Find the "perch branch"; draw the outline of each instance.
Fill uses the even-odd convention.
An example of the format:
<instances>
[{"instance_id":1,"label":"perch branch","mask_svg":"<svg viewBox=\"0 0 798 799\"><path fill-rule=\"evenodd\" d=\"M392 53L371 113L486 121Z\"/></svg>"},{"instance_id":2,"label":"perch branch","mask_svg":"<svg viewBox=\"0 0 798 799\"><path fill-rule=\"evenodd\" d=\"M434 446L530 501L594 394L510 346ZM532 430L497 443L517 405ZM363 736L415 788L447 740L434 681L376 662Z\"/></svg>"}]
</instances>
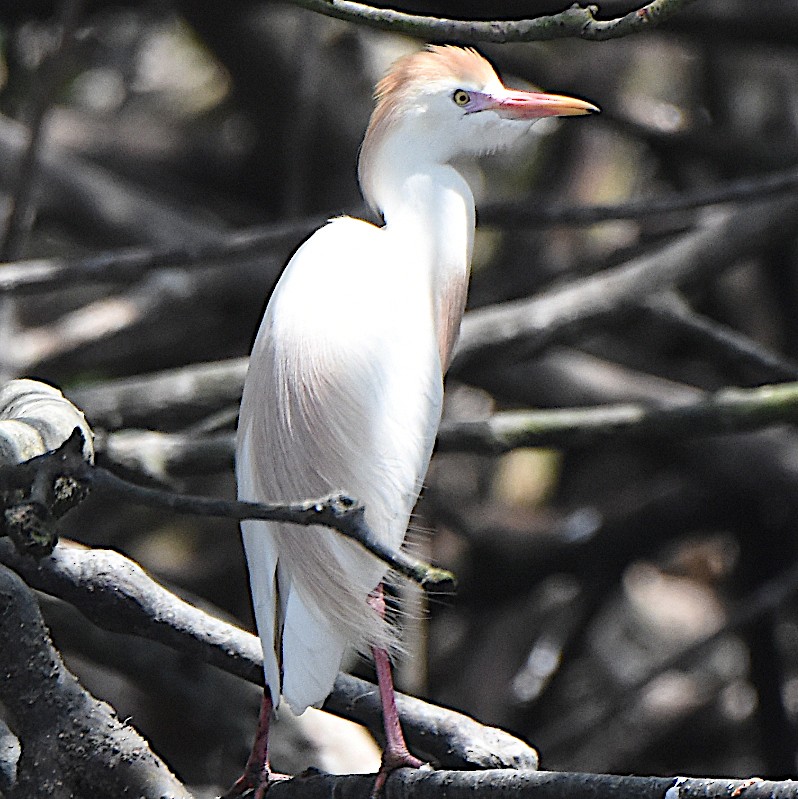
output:
<instances>
[{"instance_id":1,"label":"perch branch","mask_svg":"<svg viewBox=\"0 0 798 799\"><path fill-rule=\"evenodd\" d=\"M135 563L115 551L86 549L61 542L52 555L38 561L19 555L7 540L0 540L0 561L19 573L31 587L69 602L94 623L103 628L149 638L256 684L263 684L261 645L258 638L183 601L152 579ZM431 705L420 700L399 695L399 706L409 743L446 768L534 767L537 761L536 753L516 738L494 728L484 726L461 714ZM381 718L376 686L351 676L340 674L326 708L364 724L376 732L380 728Z\"/></svg>"},{"instance_id":2,"label":"perch branch","mask_svg":"<svg viewBox=\"0 0 798 799\"><path fill-rule=\"evenodd\" d=\"M444 796L448 799L469 799L475 796L506 796L515 799L583 799L587 796L621 799L727 799L738 795L742 799L792 799L795 794L795 782L790 780L779 781L628 776L537 771L494 770L449 772L403 769L396 772L389 778L385 792L387 799L435 799ZM274 791L272 799L292 799L300 796L304 799L365 799L373 785L373 775L355 775L342 778L330 775L317 775L276 784L269 791Z\"/></svg>"}]
</instances>

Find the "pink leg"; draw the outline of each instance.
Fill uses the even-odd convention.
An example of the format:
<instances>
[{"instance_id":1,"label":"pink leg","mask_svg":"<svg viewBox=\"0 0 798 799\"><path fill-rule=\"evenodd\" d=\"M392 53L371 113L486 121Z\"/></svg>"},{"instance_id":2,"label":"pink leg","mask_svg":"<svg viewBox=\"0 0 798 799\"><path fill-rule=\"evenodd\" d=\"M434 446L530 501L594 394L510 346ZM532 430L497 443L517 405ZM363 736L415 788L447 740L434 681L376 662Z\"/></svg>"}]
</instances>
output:
<instances>
[{"instance_id":1,"label":"pink leg","mask_svg":"<svg viewBox=\"0 0 798 799\"><path fill-rule=\"evenodd\" d=\"M372 797L379 796L390 773L397 768L404 767L418 768L424 765L422 761L410 754L401 727L396 702L391 666L388 654L385 649L374 647L372 653L374 658L381 701L386 742L381 764L372 793ZM385 605L382 584L369 597L369 604L384 617Z\"/></svg>"},{"instance_id":2,"label":"pink leg","mask_svg":"<svg viewBox=\"0 0 798 799\"><path fill-rule=\"evenodd\" d=\"M249 791L254 790L253 799L262 799L271 783L276 780L285 779L284 775L272 774L269 763L268 738L273 704L270 691L268 686L264 688L255 740L243 773L228 791L221 799L235 799L242 796Z\"/></svg>"}]
</instances>

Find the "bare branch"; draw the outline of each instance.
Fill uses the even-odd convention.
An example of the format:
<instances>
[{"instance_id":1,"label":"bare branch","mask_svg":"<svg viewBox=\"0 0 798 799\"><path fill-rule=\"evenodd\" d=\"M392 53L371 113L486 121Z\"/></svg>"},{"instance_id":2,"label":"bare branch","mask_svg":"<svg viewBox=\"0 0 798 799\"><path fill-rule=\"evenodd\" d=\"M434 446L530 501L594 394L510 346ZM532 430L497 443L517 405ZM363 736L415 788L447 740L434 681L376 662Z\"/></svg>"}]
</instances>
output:
<instances>
[{"instance_id":1,"label":"bare branch","mask_svg":"<svg viewBox=\"0 0 798 799\"><path fill-rule=\"evenodd\" d=\"M4 796L10 799L45 795L54 799L85 799L99 795L116 796L130 793L149 799L160 799L166 795L175 799L190 799L190 795L169 770L150 750L145 740L131 727L118 720L110 707L89 695L66 668L51 643L33 594L17 575L5 568L0 568L0 638L7 643L3 646L3 678L0 682L0 699L14 717L14 732L23 743L16 766L16 774L11 774Z\"/></svg>"},{"instance_id":2,"label":"bare branch","mask_svg":"<svg viewBox=\"0 0 798 799\"><path fill-rule=\"evenodd\" d=\"M402 550L394 551L387 547L369 526L365 519L365 507L343 493L317 499L304 500L296 503L263 503L225 500L185 495L132 484L104 469L88 466L81 462L76 465L79 478L94 487L106 491L119 499L155 507L167 508L180 513L238 519L258 519L289 523L304 526L321 525L329 527L358 543L397 572L427 589L444 590L453 586L455 577L450 573L417 560Z\"/></svg>"},{"instance_id":3,"label":"bare branch","mask_svg":"<svg viewBox=\"0 0 798 799\"><path fill-rule=\"evenodd\" d=\"M93 435L82 413L55 388L34 380L18 379L9 381L0 390L0 528L0 535L10 535L19 549L38 555L49 553L55 544L54 522L85 497L85 492L75 479L62 472L62 453L81 464L93 461Z\"/></svg>"},{"instance_id":4,"label":"bare branch","mask_svg":"<svg viewBox=\"0 0 798 799\"><path fill-rule=\"evenodd\" d=\"M142 426L164 429L194 421L229 405L240 402L248 361L247 357L222 361L194 364L172 370L108 381L67 390L68 397L82 409L93 425L107 429Z\"/></svg>"},{"instance_id":5,"label":"bare branch","mask_svg":"<svg viewBox=\"0 0 798 799\"><path fill-rule=\"evenodd\" d=\"M306 235L324 223L332 213L241 229L232 233L220 233L217 240L209 242L190 242L182 246L148 247L144 246L116 249L81 258L56 257L29 259L0 264L0 293L25 294L53 290L68 282L132 283L154 270L173 267L196 268L211 266L236 267L241 260L280 248L293 246ZM622 203L578 206L566 205L547 198L534 197L510 202L495 202L480 207L478 215L480 224L503 228L511 228L570 224L585 225L620 219L642 219L727 203L751 202L770 195L793 191L798 185L798 173L792 169L753 178L735 180L702 191L639 198ZM352 213L360 214L363 209L354 209Z\"/></svg>"},{"instance_id":6,"label":"bare branch","mask_svg":"<svg viewBox=\"0 0 798 799\"><path fill-rule=\"evenodd\" d=\"M457 42L461 44L476 44L482 42L502 43L547 40L562 38L576 38L598 41L621 37L648 29L667 20L689 4L693 0L655 0L628 14L609 20L598 20L595 16L599 8L594 5L582 6L577 3L561 13L529 19L506 21L501 20L477 21L418 15L376 7L350 0L290 0L296 5L336 18L435 42Z\"/></svg>"},{"instance_id":7,"label":"bare branch","mask_svg":"<svg viewBox=\"0 0 798 799\"><path fill-rule=\"evenodd\" d=\"M479 421L443 421L438 433L439 451L497 454L521 447L553 446L564 449L592 445L612 439L686 438L743 432L798 421L798 382L747 388L725 388L709 395L693 389L673 407L656 407L650 403L610 404L600 406L499 412ZM107 435L99 451L117 465L137 469L160 480L175 475L228 468L233 459L234 433L219 433L203 436L125 430ZM185 497L194 507L181 512L202 513L199 498ZM164 493L163 505L167 505L173 495ZM143 497L130 496L131 501L148 501ZM231 510L219 515L239 514ZM150 463L157 464L157 469L148 468ZM120 458L120 451L130 456Z\"/></svg>"},{"instance_id":8,"label":"bare branch","mask_svg":"<svg viewBox=\"0 0 798 799\"><path fill-rule=\"evenodd\" d=\"M263 684L262 657L259 639L181 600L151 578L136 564L118 553L106 550L89 550L62 542L51 555L38 561L19 555L7 541L0 540L0 561L16 571L34 588L67 601L97 625L109 630L142 636L162 643L256 684ZM447 768L480 768L490 765L533 767L537 761L535 752L513 736L491 727L485 727L459 713L430 705L421 700L399 695L399 705L409 742L413 747ZM326 706L332 711L365 724L376 733L382 725L376 686L348 675L340 674Z\"/></svg>"},{"instance_id":9,"label":"bare branch","mask_svg":"<svg viewBox=\"0 0 798 799\"><path fill-rule=\"evenodd\" d=\"M50 291L67 282L134 283L153 270L177 267L199 268L217 265L227 266L236 265L243 259L282 247L293 247L303 237L326 221L328 217L317 216L243 229L232 233L220 233L214 241L201 241L187 240L183 245L156 247L142 246L116 249L81 258L55 257L30 259L0 264L0 291L11 294Z\"/></svg>"},{"instance_id":10,"label":"bare branch","mask_svg":"<svg viewBox=\"0 0 798 799\"><path fill-rule=\"evenodd\" d=\"M482 794L507 796L516 799L581 799L586 796L611 796L615 799L694 799L727 799L731 796L739 796L745 799L794 799L796 782L789 780L782 781L659 777L624 776L523 770L454 771L430 771L403 769L394 773L386 784L385 799L433 799L444 796L448 799L468 799ZM373 777L364 774L344 778L327 775L318 775L275 784L271 789L274 799L290 799L301 796L305 799L364 799L372 788Z\"/></svg>"},{"instance_id":11,"label":"bare branch","mask_svg":"<svg viewBox=\"0 0 798 799\"><path fill-rule=\"evenodd\" d=\"M454 579L450 573L421 562L402 551L396 552L385 546L365 521L365 508L355 500L341 494L289 504L241 502L182 495L130 483L90 462L93 451L91 447L92 434L79 411L55 389L35 381L17 380L8 383L0 393L0 416L14 414L13 435L30 430L35 436L34 447L13 451L14 457L4 465L0 462L0 485L5 513L5 527L1 529L13 537L18 546L37 555L49 554L56 541L54 530L32 533L27 529L33 524L48 527L59 499L54 488L59 482L69 481L76 489L69 494L75 501L63 504L70 507L85 496L88 487L98 488L122 500L185 513L241 519L252 518L292 523L304 526L324 525L357 542L393 569L424 587L441 589L452 584ZM79 431L61 443L64 413L70 430ZM50 438L43 439L40 431L43 425ZM38 426L30 413L41 416ZM0 420L0 442L4 429ZM49 440L52 446L42 454ZM51 440L54 433L57 443Z\"/></svg>"},{"instance_id":12,"label":"bare branch","mask_svg":"<svg viewBox=\"0 0 798 799\"><path fill-rule=\"evenodd\" d=\"M585 714L581 709L577 712L569 713L557 721L547 738L550 749L574 748L593 732L603 726L622 709L630 706L653 678L670 670L683 668L709 652L712 648L729 635L742 630L763 616L783 607L798 591L798 563L793 565L773 578L765 582L735 605L723 626L713 633L698 640L665 659L661 660L625 685L623 689L613 691L605 697L602 709L592 714Z\"/></svg>"},{"instance_id":13,"label":"bare branch","mask_svg":"<svg viewBox=\"0 0 798 799\"><path fill-rule=\"evenodd\" d=\"M186 212L161 201L150 192L139 188L109 171L69 152L64 148L43 142L37 166L40 191L46 195L60 197L65 207L69 207L73 213L81 212L91 219L96 229L101 228L111 237L118 236L170 246L190 241L209 241L212 237L212 228ZM27 149L28 137L25 127L0 115L0 160L7 164L19 158Z\"/></svg>"}]
</instances>

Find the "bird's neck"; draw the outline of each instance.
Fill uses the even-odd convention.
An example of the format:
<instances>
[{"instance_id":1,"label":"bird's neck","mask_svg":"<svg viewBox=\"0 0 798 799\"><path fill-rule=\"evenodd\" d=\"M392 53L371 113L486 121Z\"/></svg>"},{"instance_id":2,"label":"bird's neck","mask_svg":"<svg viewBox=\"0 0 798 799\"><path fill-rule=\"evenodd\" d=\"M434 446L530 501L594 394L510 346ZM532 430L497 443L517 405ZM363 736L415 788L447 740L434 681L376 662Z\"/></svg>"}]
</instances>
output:
<instances>
[{"instance_id":1,"label":"bird's neck","mask_svg":"<svg viewBox=\"0 0 798 799\"><path fill-rule=\"evenodd\" d=\"M432 163L407 166L395 161L382 171L380 183L380 206L385 222L385 232L410 250L410 256L423 270L422 278L428 281L442 370L448 367L459 330L466 299L473 246L475 212L473 195L465 179L452 166Z\"/></svg>"}]
</instances>

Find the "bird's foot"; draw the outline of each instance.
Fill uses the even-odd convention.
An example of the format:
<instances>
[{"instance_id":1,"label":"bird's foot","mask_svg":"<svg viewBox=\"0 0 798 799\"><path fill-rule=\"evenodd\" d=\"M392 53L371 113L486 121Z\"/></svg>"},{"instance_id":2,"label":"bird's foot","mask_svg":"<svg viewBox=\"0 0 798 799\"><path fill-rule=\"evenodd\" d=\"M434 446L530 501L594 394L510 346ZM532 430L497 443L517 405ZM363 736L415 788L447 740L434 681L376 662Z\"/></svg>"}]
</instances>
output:
<instances>
[{"instance_id":1,"label":"bird's foot","mask_svg":"<svg viewBox=\"0 0 798 799\"><path fill-rule=\"evenodd\" d=\"M406 748L390 752L387 748L384 752L381 763L371 794L371 799L380 799L386 782L391 773L400 768L407 767L416 769L425 767L429 768L429 765L410 754Z\"/></svg>"},{"instance_id":2,"label":"bird's foot","mask_svg":"<svg viewBox=\"0 0 798 799\"><path fill-rule=\"evenodd\" d=\"M278 782L291 779L291 775L276 773L267 768L263 770L246 770L220 799L263 799L271 785Z\"/></svg>"}]
</instances>

